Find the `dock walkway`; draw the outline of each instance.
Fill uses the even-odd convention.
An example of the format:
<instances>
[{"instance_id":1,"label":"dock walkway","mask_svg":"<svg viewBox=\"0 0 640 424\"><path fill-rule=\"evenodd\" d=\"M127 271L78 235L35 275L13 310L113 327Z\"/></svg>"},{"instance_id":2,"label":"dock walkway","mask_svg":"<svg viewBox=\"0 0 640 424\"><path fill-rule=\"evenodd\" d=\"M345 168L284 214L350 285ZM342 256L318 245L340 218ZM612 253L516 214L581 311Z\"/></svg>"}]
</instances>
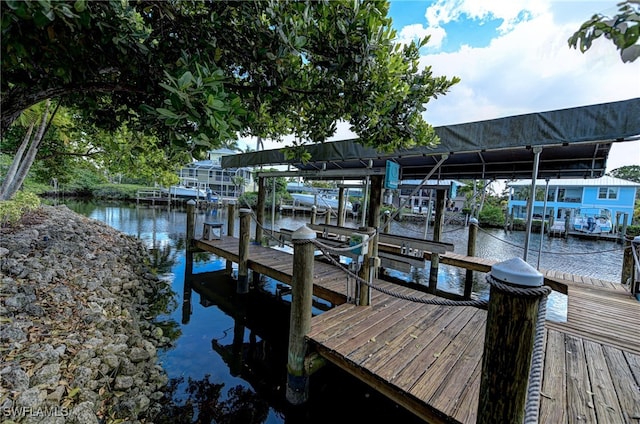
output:
<instances>
[{"instance_id":1,"label":"dock walkway","mask_svg":"<svg viewBox=\"0 0 640 424\"><path fill-rule=\"evenodd\" d=\"M371 306L356 306L347 302L347 287L345 274L334 266L316 260L314 271L314 294L333 303L336 307L313 318L308 341L326 359L353 375L428 422L475 423L477 411L486 317L486 311L470 307L437 306L408 301L373 291ZM547 322L545 355L540 412L540 423L582 422L611 423L640 423L640 344L637 339L640 326L640 303L614 283L545 271L545 281L568 295L567 323ZM289 253L251 244L248 268L287 284L291 284L293 260ZM238 239L224 235L221 240L194 240L194 246L234 262L238 261ZM448 253L441 256L441 262L485 272L490 270L493 261ZM427 298L431 295L377 279L374 284L406 295Z\"/></svg>"}]
</instances>

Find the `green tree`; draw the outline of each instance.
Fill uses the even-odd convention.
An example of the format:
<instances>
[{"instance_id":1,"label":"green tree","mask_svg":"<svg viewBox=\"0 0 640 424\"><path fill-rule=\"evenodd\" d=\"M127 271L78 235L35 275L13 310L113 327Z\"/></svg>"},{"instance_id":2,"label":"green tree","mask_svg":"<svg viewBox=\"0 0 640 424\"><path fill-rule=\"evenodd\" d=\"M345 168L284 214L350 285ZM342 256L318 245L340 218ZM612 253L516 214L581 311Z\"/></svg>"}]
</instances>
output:
<instances>
[{"instance_id":1,"label":"green tree","mask_svg":"<svg viewBox=\"0 0 640 424\"><path fill-rule=\"evenodd\" d=\"M629 166L625 166L615 169L607 174L613 177L635 182L640 184L640 165L631 165Z\"/></svg>"},{"instance_id":2,"label":"green tree","mask_svg":"<svg viewBox=\"0 0 640 424\"><path fill-rule=\"evenodd\" d=\"M117 130L107 132L88 123L78 111L58 105L47 108L45 102L26 110L4 135L2 141L2 151L13 152L12 162L4 173L0 200L5 200L11 197L24 181L29 170L35 181L48 184L54 177L59 184L69 183L72 179L78 182L86 175L92 174L124 176L146 184L157 183L167 185L178 181L172 163L182 163L189 160L189 155L177 151L170 158L156 136L130 130L126 124L122 124ZM49 117L47 121L45 111Z\"/></svg>"},{"instance_id":3,"label":"green tree","mask_svg":"<svg viewBox=\"0 0 640 424\"><path fill-rule=\"evenodd\" d=\"M15 152L14 158L5 175L0 188L0 200L9 200L21 186L25 179L33 163L49 123L49 116L51 112L51 104L50 100L46 100L40 113L31 113L25 114L27 129ZM56 115L54 110L53 115Z\"/></svg>"},{"instance_id":4,"label":"green tree","mask_svg":"<svg viewBox=\"0 0 640 424\"><path fill-rule=\"evenodd\" d=\"M235 139L237 133L276 138L284 134L296 133L299 144L324 141L335 132L337 119L347 120L367 145L386 150L436 143L437 137L421 115L430 99L446 93L459 79L433 76L430 68L419 69L419 48L426 43L397 46L388 12L389 2L379 0L314 2L246 1L104 1L2 1L2 45L1 118L3 134L25 108L53 97L80 110L86 120L100 128L114 131L125 122L132 131L142 130L159 138L159 147L170 146L180 151L195 152L217 147L225 140Z\"/></svg>"},{"instance_id":5,"label":"green tree","mask_svg":"<svg viewBox=\"0 0 640 424\"><path fill-rule=\"evenodd\" d=\"M600 14L593 15L592 18L583 23L579 30L574 33L568 40L569 46L575 48L579 48L582 53L588 50L592 45L593 41L602 36L612 41L618 50L620 50L620 55L623 62L634 62L640 55L640 44L637 43L640 36L640 0L628 0L618 3L618 13L612 17L610 17Z\"/></svg>"}]
</instances>

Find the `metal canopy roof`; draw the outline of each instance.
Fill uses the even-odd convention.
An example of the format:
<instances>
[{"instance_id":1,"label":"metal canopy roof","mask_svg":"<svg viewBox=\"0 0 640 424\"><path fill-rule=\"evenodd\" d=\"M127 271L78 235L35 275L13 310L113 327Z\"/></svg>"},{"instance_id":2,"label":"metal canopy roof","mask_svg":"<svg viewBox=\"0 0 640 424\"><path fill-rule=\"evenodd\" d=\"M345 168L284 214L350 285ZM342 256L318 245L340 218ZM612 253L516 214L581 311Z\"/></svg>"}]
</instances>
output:
<instances>
[{"instance_id":1,"label":"metal canopy roof","mask_svg":"<svg viewBox=\"0 0 640 424\"><path fill-rule=\"evenodd\" d=\"M447 157L431 178L466 179L516 179L531 178L534 167L534 149L541 148L538 170L538 178L594 178L604 175L608 154L612 143L640 139L640 97L630 100L501 118L476 122L434 127L441 141L437 146L400 150L394 153L382 153L358 143L357 139L323 143L307 146L313 158L306 164L286 160L281 149L268 150L221 157L222 167L273 165L291 165L298 169L294 174L284 172L281 174L300 175L308 178L355 179L368 175L383 174L387 159L400 163L402 179L422 178L430 173L441 159Z\"/></svg>"}]
</instances>

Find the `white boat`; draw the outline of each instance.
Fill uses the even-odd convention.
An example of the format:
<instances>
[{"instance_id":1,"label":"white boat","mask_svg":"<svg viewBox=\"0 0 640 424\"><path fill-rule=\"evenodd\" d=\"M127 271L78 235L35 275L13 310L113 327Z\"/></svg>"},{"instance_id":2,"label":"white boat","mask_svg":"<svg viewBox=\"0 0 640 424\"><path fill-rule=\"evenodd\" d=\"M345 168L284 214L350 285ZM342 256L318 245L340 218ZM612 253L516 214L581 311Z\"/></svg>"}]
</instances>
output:
<instances>
[{"instance_id":1,"label":"white boat","mask_svg":"<svg viewBox=\"0 0 640 424\"><path fill-rule=\"evenodd\" d=\"M329 197L325 195L317 194L318 195L311 194L295 193L291 193L291 195L294 200L294 204L297 205L310 207L314 205L319 208L327 209L328 208L333 209L337 211L339 204L339 199L334 197ZM346 200L346 211L352 211L353 207L352 203Z\"/></svg>"},{"instance_id":2,"label":"white boat","mask_svg":"<svg viewBox=\"0 0 640 424\"><path fill-rule=\"evenodd\" d=\"M612 223L610 218L604 215L579 215L575 217L573 226L575 231L590 234L604 234L612 232Z\"/></svg>"},{"instance_id":3,"label":"white boat","mask_svg":"<svg viewBox=\"0 0 640 424\"><path fill-rule=\"evenodd\" d=\"M177 185L170 186L167 192L170 197L175 198L179 198L198 199L207 200L207 192L205 188L198 186L197 179L193 178L189 178L183 177Z\"/></svg>"},{"instance_id":4,"label":"white boat","mask_svg":"<svg viewBox=\"0 0 640 424\"><path fill-rule=\"evenodd\" d=\"M170 197L185 198L193 198L206 199L206 192L203 190L196 187L189 187L181 185L177 185L175 186L171 186L168 191Z\"/></svg>"}]
</instances>

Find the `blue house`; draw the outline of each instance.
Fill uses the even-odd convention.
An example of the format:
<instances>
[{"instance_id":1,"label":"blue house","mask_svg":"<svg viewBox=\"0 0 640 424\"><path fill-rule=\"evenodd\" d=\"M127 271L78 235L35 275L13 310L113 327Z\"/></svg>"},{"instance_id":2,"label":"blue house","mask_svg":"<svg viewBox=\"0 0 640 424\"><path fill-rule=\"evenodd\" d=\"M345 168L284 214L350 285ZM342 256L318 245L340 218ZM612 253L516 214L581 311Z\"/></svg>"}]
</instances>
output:
<instances>
[{"instance_id":1,"label":"blue house","mask_svg":"<svg viewBox=\"0 0 640 424\"><path fill-rule=\"evenodd\" d=\"M621 225L625 219L629 226L632 222L636 192L640 184L613 177L606 176L595 179L549 179L545 210L545 191L547 187L547 180L536 180L535 198L533 209L533 219L541 219L544 214L545 219L551 218L556 222L564 222L568 218L573 224L576 231L594 232L596 223L602 228L597 232L611 232L611 223ZM531 180L521 180L508 183L509 191L508 211L515 218L526 219L527 203L531 190Z\"/></svg>"}]
</instances>

